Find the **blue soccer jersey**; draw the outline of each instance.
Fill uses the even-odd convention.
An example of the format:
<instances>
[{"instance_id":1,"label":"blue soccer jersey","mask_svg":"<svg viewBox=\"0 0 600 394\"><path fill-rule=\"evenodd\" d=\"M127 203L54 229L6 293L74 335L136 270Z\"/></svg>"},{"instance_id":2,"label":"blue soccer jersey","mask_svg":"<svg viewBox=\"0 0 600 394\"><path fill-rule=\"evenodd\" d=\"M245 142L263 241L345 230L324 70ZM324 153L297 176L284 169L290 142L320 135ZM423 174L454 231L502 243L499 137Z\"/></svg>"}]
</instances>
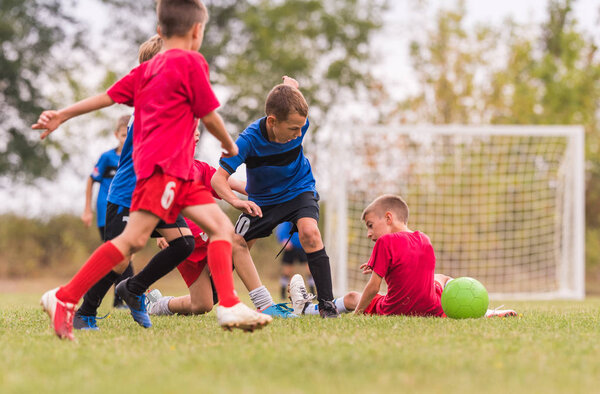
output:
<instances>
[{"instance_id":1,"label":"blue soccer jersey","mask_svg":"<svg viewBox=\"0 0 600 394\"><path fill-rule=\"evenodd\" d=\"M290 232L292 228L293 224L290 222L283 222L277 226L275 232L278 242L283 243L290 239L290 244L297 249L302 249L302 246L300 242L298 232L294 232L291 238L290 237Z\"/></svg>"},{"instance_id":2,"label":"blue soccer jersey","mask_svg":"<svg viewBox=\"0 0 600 394\"><path fill-rule=\"evenodd\" d=\"M116 173L110 187L108 194L108 202L129 208L131 204L132 195L135 188L136 180L136 176L133 165L132 152L133 154L133 121L134 117L132 116L129 121L126 139L123 146L120 159Z\"/></svg>"},{"instance_id":3,"label":"blue soccer jersey","mask_svg":"<svg viewBox=\"0 0 600 394\"><path fill-rule=\"evenodd\" d=\"M302 133L300 137L283 144L269 141L266 126L266 116L254 122L243 131L236 141L239 151L238 155L228 158L221 158L220 166L231 175L242 163L246 163L247 181L246 191L249 199L261 206L271 205L288 201L302 193L309 191L316 192L315 182L309 161L303 154L302 142L309 126L308 120L302 128Z\"/></svg>"},{"instance_id":4,"label":"blue soccer jersey","mask_svg":"<svg viewBox=\"0 0 600 394\"><path fill-rule=\"evenodd\" d=\"M119 160L119 154L117 154L115 149L111 149L111 150L104 152L100 157L91 175L90 175L92 179L100 184L97 200L97 226L101 227L105 226L107 198L108 191L118 166Z\"/></svg>"}]
</instances>

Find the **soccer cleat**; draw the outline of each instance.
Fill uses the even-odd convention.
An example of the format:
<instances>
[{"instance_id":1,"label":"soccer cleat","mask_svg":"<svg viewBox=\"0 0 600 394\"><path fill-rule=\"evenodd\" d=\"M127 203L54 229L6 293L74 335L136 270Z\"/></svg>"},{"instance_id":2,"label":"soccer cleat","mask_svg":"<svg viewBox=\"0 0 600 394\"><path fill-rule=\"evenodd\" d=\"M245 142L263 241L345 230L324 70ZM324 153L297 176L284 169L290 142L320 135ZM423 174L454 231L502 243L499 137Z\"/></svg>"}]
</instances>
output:
<instances>
[{"instance_id":1,"label":"soccer cleat","mask_svg":"<svg viewBox=\"0 0 600 394\"><path fill-rule=\"evenodd\" d=\"M322 318L335 318L339 317L339 313L335 305L332 301L324 301L322 307L320 304L319 307L319 313Z\"/></svg>"},{"instance_id":2,"label":"soccer cleat","mask_svg":"<svg viewBox=\"0 0 600 394\"><path fill-rule=\"evenodd\" d=\"M83 330L92 330L96 331L100 329L99 328L96 323L96 316L90 315L84 315L80 314L79 309L75 314L73 324L74 329Z\"/></svg>"},{"instance_id":3,"label":"soccer cleat","mask_svg":"<svg viewBox=\"0 0 600 394\"><path fill-rule=\"evenodd\" d=\"M137 295L126 288L129 278L120 282L116 287L116 292L123 300L129 308L133 319L140 325L145 328L150 328L152 325L147 311L146 298L145 294Z\"/></svg>"},{"instance_id":4,"label":"soccer cleat","mask_svg":"<svg viewBox=\"0 0 600 394\"><path fill-rule=\"evenodd\" d=\"M157 315L159 311L158 310L158 302L163 296L159 289L154 289L146 293L146 295L147 309L149 314L152 315Z\"/></svg>"},{"instance_id":5,"label":"soccer cleat","mask_svg":"<svg viewBox=\"0 0 600 394\"><path fill-rule=\"evenodd\" d=\"M225 307L218 305L216 311L218 324L225 330L231 330L234 328L240 329L249 332L262 328L272 321L272 317L266 314L254 311L241 302L240 302L231 307Z\"/></svg>"},{"instance_id":6,"label":"soccer cleat","mask_svg":"<svg viewBox=\"0 0 600 394\"><path fill-rule=\"evenodd\" d=\"M75 304L67 303L57 299L56 294L59 288L56 288L45 292L41 298L40 303L45 312L49 315L54 331L59 338L64 339L74 340L73 332L73 320L75 312Z\"/></svg>"},{"instance_id":7,"label":"soccer cleat","mask_svg":"<svg viewBox=\"0 0 600 394\"><path fill-rule=\"evenodd\" d=\"M293 313L293 309L289 307L284 303L278 304L273 304L261 310L259 308L258 312L274 317L287 318L296 318L299 316Z\"/></svg>"},{"instance_id":8,"label":"soccer cleat","mask_svg":"<svg viewBox=\"0 0 600 394\"><path fill-rule=\"evenodd\" d=\"M498 309L504 306L502 304L501 306L493 309L488 309L485 314L485 317L489 318L496 317L516 317L518 314L513 310L504 310Z\"/></svg>"},{"instance_id":9,"label":"soccer cleat","mask_svg":"<svg viewBox=\"0 0 600 394\"><path fill-rule=\"evenodd\" d=\"M294 314L299 315L303 314L306 309L311 303L311 301L316 297L312 294L307 293L303 278L300 274L296 274L290 279L289 290L289 298L290 298Z\"/></svg>"}]
</instances>

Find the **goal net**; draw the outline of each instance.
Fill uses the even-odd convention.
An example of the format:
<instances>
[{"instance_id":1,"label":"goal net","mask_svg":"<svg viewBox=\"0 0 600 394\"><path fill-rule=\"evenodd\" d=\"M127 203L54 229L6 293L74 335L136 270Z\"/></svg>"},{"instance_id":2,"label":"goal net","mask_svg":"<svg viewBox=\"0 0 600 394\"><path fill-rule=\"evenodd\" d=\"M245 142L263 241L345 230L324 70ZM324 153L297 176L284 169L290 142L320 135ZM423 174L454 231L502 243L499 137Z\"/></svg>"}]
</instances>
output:
<instances>
[{"instance_id":1,"label":"goal net","mask_svg":"<svg viewBox=\"0 0 600 394\"><path fill-rule=\"evenodd\" d=\"M327 146L327 159L319 158L319 188L324 191L326 245L332 261L336 294L342 294L349 290L361 291L368 279L357 267L368 260L374 243L366 238L365 226L361 219L362 210L377 196L387 193L402 195L410 207L409 228L429 234L436 253L436 271L454 277L469 276L480 280L494 299L516 298L527 299L582 298L584 293L584 131L579 126L405 126L399 127L361 126L337 131Z\"/></svg>"}]
</instances>

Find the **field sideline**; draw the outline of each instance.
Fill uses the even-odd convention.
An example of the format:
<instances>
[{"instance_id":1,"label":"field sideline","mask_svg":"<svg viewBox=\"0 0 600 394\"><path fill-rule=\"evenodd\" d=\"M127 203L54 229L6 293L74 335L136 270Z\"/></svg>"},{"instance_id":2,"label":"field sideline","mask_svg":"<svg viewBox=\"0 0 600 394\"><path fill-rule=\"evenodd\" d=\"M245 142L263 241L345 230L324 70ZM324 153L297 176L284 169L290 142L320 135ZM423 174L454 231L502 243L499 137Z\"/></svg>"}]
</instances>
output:
<instances>
[{"instance_id":1,"label":"field sideline","mask_svg":"<svg viewBox=\"0 0 600 394\"><path fill-rule=\"evenodd\" d=\"M61 342L51 334L46 316L37 305L39 293L6 294L0 294L0 320L1 346L0 393L50 392L62 393L79 392L91 393L240 392L248 393L355 392L597 392L600 373L600 299L595 298L580 302L529 302L509 303L522 313L520 318L458 321L432 318L383 318L344 316L337 320L322 320L316 317L276 321L264 330L249 334L241 332L227 333L217 327L214 315L191 317L155 317L153 329L144 330L132 322L127 311L113 311L108 319L100 321L102 332L77 332L77 343Z\"/></svg>"}]
</instances>

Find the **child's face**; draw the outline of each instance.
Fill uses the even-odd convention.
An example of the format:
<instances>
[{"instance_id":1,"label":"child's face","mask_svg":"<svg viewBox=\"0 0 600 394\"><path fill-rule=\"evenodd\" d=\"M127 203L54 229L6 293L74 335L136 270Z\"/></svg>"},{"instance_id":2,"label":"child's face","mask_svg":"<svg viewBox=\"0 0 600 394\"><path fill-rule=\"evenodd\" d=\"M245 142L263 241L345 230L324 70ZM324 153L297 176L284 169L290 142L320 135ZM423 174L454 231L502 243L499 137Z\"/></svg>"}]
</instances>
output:
<instances>
[{"instance_id":1,"label":"child's face","mask_svg":"<svg viewBox=\"0 0 600 394\"><path fill-rule=\"evenodd\" d=\"M126 126L122 126L115 132L115 136L118 140L121 147L124 143L127 135L127 128Z\"/></svg>"},{"instance_id":2,"label":"child's face","mask_svg":"<svg viewBox=\"0 0 600 394\"><path fill-rule=\"evenodd\" d=\"M387 213L383 215L380 215L376 212L372 211L365 214L365 223L367 230L367 237L374 242L380 237L391 232L388 218Z\"/></svg>"},{"instance_id":3,"label":"child's face","mask_svg":"<svg viewBox=\"0 0 600 394\"><path fill-rule=\"evenodd\" d=\"M282 121L278 120L275 116L270 115L267 120L270 122L275 138L275 142L280 143L285 143L302 136L302 128L306 122L306 118L295 112L294 113L290 113L287 119Z\"/></svg>"}]
</instances>

